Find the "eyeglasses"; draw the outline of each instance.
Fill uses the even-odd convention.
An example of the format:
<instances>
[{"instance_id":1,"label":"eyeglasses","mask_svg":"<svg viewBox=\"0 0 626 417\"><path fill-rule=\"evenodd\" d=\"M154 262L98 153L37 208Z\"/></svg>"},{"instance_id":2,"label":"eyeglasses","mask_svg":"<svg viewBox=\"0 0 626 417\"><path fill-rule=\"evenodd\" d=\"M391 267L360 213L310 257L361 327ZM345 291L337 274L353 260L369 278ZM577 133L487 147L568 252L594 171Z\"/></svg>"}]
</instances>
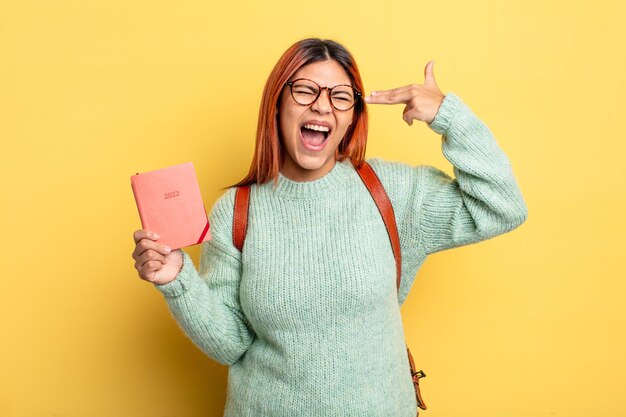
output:
<instances>
[{"instance_id":1,"label":"eyeglasses","mask_svg":"<svg viewBox=\"0 0 626 417\"><path fill-rule=\"evenodd\" d=\"M363 94L350 85L345 84L337 85L333 87L321 87L312 80L301 78L286 83L290 88L292 98L299 104L307 106L313 104L320 96L322 90L327 89L332 107L339 111L347 111L354 107L357 101Z\"/></svg>"}]
</instances>

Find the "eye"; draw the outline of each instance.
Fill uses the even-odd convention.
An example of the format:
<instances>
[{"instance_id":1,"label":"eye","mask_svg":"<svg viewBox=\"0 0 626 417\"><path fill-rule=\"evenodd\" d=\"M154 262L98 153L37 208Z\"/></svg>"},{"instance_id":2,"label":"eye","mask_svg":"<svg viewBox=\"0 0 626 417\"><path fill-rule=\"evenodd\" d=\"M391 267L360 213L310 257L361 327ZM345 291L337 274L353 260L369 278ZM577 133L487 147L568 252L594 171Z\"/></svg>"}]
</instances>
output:
<instances>
[{"instance_id":1,"label":"eye","mask_svg":"<svg viewBox=\"0 0 626 417\"><path fill-rule=\"evenodd\" d=\"M333 92L332 97L333 100L344 101L349 102L353 100L353 97L351 93L347 91L336 91L338 92Z\"/></svg>"},{"instance_id":2,"label":"eye","mask_svg":"<svg viewBox=\"0 0 626 417\"><path fill-rule=\"evenodd\" d=\"M296 94L305 95L317 95L317 92L307 88L303 88L294 86L293 92Z\"/></svg>"},{"instance_id":3,"label":"eye","mask_svg":"<svg viewBox=\"0 0 626 417\"><path fill-rule=\"evenodd\" d=\"M294 94L303 95L303 96L316 95L318 94L318 89L316 85L306 80L296 81L292 86L292 90Z\"/></svg>"}]
</instances>

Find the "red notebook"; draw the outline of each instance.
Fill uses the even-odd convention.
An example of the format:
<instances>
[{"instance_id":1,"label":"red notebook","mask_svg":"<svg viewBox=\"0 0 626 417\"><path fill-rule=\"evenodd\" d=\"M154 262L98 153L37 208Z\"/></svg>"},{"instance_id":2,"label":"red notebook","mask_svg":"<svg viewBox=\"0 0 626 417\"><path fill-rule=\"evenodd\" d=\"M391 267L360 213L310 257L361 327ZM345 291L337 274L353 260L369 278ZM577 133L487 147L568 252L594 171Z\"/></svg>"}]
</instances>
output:
<instances>
[{"instance_id":1,"label":"red notebook","mask_svg":"<svg viewBox=\"0 0 626 417\"><path fill-rule=\"evenodd\" d=\"M160 237L158 242L168 246L173 250L198 244L211 239L210 227L206 210L203 201L192 161L182 164L143 173L138 173L130 177L132 188L141 220L142 228L158 233Z\"/></svg>"}]
</instances>

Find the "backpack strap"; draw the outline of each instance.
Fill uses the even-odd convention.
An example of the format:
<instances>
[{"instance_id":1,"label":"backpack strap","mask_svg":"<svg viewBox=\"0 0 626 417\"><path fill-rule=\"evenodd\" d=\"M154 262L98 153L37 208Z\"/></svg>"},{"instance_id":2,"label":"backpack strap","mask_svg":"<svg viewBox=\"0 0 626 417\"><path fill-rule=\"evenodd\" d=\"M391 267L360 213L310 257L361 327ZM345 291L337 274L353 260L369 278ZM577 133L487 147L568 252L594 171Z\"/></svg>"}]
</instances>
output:
<instances>
[{"instance_id":1,"label":"backpack strap","mask_svg":"<svg viewBox=\"0 0 626 417\"><path fill-rule=\"evenodd\" d=\"M401 279L401 251L398 231L392 204L380 180L372 168L367 162L363 161L361 168L355 168L371 195L384 221L391 244L396 264L396 278L397 290L399 291Z\"/></svg>"},{"instance_id":2,"label":"backpack strap","mask_svg":"<svg viewBox=\"0 0 626 417\"><path fill-rule=\"evenodd\" d=\"M248 214L250 194L250 185L238 187L236 191L235 198L233 225L233 242L235 247L241 252L244 244L247 228Z\"/></svg>"}]
</instances>

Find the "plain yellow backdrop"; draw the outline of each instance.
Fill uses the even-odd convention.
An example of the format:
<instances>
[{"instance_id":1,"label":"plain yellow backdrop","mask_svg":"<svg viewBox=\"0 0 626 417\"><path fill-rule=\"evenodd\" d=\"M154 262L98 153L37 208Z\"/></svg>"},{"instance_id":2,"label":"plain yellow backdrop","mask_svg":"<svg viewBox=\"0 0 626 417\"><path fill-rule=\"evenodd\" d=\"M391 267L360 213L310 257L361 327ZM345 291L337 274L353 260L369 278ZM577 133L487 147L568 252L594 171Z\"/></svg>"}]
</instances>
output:
<instances>
[{"instance_id":1,"label":"plain yellow backdrop","mask_svg":"<svg viewBox=\"0 0 626 417\"><path fill-rule=\"evenodd\" d=\"M626 416L623 377L626 373L625 170L626 55L624 50L626 9L622 1L377 1L259 2L70 0L66 1L0 1L1 276L0 329L0 417L77 416L222 416L228 369L203 355L177 328L159 292L138 278L132 260L132 232L141 227L128 178L136 173L193 160L208 209L222 192L221 188L244 177L251 160L258 107L264 81L281 53L296 40L313 35L343 42L357 58L367 91L423 82L423 67L431 58L440 89L457 93L490 128L510 159L529 208L529 219L517 230L485 242L435 254L426 261L402 310L407 340L418 364L428 375L422 386L430 417ZM402 107L370 107L371 117L368 156L436 166L452 175L452 167L441 154L441 138L422 124L408 128L401 119ZM188 250L198 262L198 246Z\"/></svg>"}]
</instances>

